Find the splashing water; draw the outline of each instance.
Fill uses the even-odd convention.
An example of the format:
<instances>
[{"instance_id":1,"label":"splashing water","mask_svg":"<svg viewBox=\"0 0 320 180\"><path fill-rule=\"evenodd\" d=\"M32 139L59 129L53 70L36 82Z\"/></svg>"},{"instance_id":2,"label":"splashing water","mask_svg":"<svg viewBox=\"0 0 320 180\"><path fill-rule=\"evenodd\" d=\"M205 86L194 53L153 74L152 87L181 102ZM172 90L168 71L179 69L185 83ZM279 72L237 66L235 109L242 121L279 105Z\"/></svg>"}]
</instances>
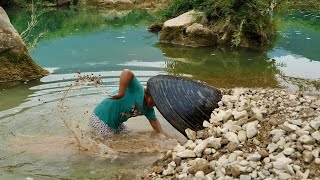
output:
<instances>
[{"instance_id":1,"label":"splashing water","mask_svg":"<svg viewBox=\"0 0 320 180\"><path fill-rule=\"evenodd\" d=\"M142 153L155 153L164 152L173 147L177 144L178 140L171 138L167 138L159 137L155 132L136 130L129 130L120 134L116 134L111 138L105 139L97 133L88 125L91 112L87 111L72 116L72 103L68 104L67 103L69 99L66 98L71 91L76 91L78 87L85 85L94 85L102 95L106 93L99 91L100 86L102 82L100 78L93 75L82 75L78 72L78 80L71 84L69 88L64 93L58 104L59 114L60 118L67 129L72 140L79 150L83 151L87 151L101 157L115 159L119 157L119 154ZM138 116L134 121L141 121Z\"/></svg>"}]
</instances>

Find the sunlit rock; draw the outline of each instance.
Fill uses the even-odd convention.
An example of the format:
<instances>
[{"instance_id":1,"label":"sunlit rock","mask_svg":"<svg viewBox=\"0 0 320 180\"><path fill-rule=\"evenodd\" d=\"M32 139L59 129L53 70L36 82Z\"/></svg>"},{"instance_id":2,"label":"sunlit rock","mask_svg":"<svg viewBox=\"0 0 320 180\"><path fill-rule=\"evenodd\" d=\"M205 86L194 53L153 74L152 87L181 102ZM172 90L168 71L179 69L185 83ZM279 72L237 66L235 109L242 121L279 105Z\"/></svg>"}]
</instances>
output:
<instances>
[{"instance_id":1,"label":"sunlit rock","mask_svg":"<svg viewBox=\"0 0 320 180\"><path fill-rule=\"evenodd\" d=\"M19 34L16 30L12 25L6 13L2 7L0 7L0 82L22 80L29 80L39 78L49 73L43 69L35 63L29 55L28 51L22 39Z\"/></svg>"}]
</instances>

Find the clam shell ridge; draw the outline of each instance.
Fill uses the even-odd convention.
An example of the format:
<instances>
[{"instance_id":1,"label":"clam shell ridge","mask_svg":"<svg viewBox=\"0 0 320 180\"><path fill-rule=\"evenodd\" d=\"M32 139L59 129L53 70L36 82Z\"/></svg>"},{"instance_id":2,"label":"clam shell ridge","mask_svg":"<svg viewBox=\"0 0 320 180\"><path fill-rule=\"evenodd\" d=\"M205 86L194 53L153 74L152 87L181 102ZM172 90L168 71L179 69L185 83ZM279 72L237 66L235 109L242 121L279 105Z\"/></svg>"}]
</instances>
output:
<instances>
[{"instance_id":1,"label":"clam shell ridge","mask_svg":"<svg viewBox=\"0 0 320 180\"><path fill-rule=\"evenodd\" d=\"M217 103L222 99L221 91L217 89L196 81L181 78L170 75L158 75L149 79L147 83L147 87L153 99L158 110L169 123L181 133L186 136L185 129L189 128L195 131L203 129L203 120L209 120L212 112L214 108L218 107Z\"/></svg>"}]
</instances>

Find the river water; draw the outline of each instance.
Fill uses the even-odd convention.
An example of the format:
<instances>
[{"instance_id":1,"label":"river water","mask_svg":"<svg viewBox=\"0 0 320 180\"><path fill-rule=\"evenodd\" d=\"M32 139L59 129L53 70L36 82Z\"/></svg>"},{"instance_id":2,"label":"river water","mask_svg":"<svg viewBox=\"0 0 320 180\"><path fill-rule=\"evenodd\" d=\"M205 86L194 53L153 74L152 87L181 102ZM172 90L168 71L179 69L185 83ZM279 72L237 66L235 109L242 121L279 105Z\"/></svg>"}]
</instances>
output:
<instances>
[{"instance_id":1,"label":"river water","mask_svg":"<svg viewBox=\"0 0 320 180\"><path fill-rule=\"evenodd\" d=\"M23 179L27 177L38 179L109 179L133 179L165 151L175 146L177 142L184 142L185 138L176 131L161 115L158 111L156 113L168 137L167 139L157 137L145 117L136 117L126 122L129 131L107 140L91 139L88 133L87 124L93 109L101 100L117 88L121 69L130 68L144 85L150 77L159 74L173 74L207 82L211 85L220 88L245 87L282 87L293 89L301 85L288 82L293 79L302 79L302 84L308 80L320 80L320 14L304 13L277 16L278 38L274 46L265 52L243 49L233 50L226 48L193 48L156 44L158 36L147 32L146 28L152 23L152 18L147 11L127 10L122 11L108 10L73 9L47 9L37 11L41 13L38 24L30 34L26 43L32 42L41 33L45 33L30 54L38 64L51 72L51 74L36 81L24 82L18 85L8 84L1 85L0 102L0 179ZM20 33L26 28L31 12L24 10L9 10L8 14L12 23ZM83 83L70 89L79 75L90 75L101 78L102 84L98 87L89 83Z\"/></svg>"}]
</instances>

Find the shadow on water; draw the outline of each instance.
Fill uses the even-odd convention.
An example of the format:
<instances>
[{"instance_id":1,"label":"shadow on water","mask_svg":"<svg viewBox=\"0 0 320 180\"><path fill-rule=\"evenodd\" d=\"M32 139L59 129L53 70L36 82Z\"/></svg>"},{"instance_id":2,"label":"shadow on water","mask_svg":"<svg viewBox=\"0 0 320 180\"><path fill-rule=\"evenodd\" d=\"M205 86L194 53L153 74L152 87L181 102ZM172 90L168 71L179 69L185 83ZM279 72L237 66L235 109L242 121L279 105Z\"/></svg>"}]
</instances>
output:
<instances>
[{"instance_id":1,"label":"shadow on water","mask_svg":"<svg viewBox=\"0 0 320 180\"><path fill-rule=\"evenodd\" d=\"M278 83L276 80L275 76L278 72L274 61L268 59L266 53L262 53L257 51L241 49L237 50L233 50L222 48L192 48L177 46L165 45L161 44L159 47L167 58L173 60L166 63L166 71L176 75L191 75L193 79L204 81L214 86L226 88L239 87L278 87Z\"/></svg>"},{"instance_id":2,"label":"shadow on water","mask_svg":"<svg viewBox=\"0 0 320 180\"><path fill-rule=\"evenodd\" d=\"M1 83L0 86L0 100L1 98L0 105L0 111L2 111L8 109L13 108L19 105L25 101L29 95L34 93L36 91L29 88L42 84L42 83L37 80L32 80L34 81L24 82L19 82L21 81L15 82Z\"/></svg>"}]
</instances>

